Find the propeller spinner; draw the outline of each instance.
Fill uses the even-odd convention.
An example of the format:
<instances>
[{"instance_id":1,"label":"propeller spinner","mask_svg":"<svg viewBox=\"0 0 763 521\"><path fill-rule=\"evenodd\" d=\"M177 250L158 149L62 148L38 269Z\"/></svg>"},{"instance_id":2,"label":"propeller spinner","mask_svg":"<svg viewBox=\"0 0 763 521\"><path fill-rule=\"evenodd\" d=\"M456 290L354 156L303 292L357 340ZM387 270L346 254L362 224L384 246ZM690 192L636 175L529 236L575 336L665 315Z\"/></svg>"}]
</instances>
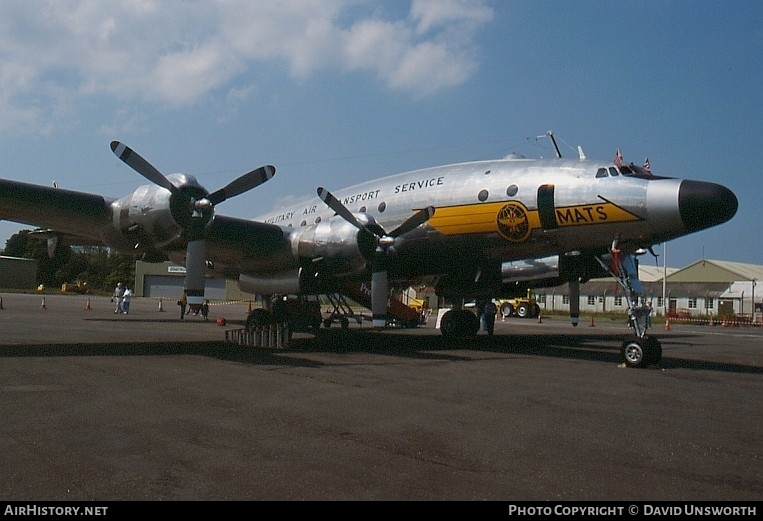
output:
<instances>
[{"instance_id":1,"label":"propeller spinner","mask_svg":"<svg viewBox=\"0 0 763 521\"><path fill-rule=\"evenodd\" d=\"M118 141L112 141L110 146L115 155L126 164L149 181L171 192L170 207L187 208L188 215L176 220L182 226L187 237L185 291L190 305L202 305L204 296L206 261L205 230L213 218L215 205L250 190L271 179L275 174L275 166L266 165L246 173L215 192L198 197L184 191L182 187L177 187L151 164L129 147Z\"/></svg>"},{"instance_id":2,"label":"propeller spinner","mask_svg":"<svg viewBox=\"0 0 763 521\"><path fill-rule=\"evenodd\" d=\"M373 237L375 244L374 253L368 256L372 271L371 287L372 317L374 326L379 327L386 325L389 289L387 268L388 258L394 251L396 239L413 230L430 219L434 215L435 209L432 205L419 210L393 230L388 233L376 224L372 228L362 223L335 197L326 189L320 186L317 190L318 195L323 202L336 213L363 233L367 234Z\"/></svg>"}]
</instances>

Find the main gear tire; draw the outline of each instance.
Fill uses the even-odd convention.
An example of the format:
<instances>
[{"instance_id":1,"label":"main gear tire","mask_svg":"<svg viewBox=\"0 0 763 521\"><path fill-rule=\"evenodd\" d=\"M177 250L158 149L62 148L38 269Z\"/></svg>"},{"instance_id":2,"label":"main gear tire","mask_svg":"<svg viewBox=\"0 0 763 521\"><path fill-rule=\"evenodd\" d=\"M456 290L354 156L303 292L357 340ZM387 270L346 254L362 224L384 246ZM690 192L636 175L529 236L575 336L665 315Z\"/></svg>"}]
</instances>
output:
<instances>
[{"instance_id":1,"label":"main gear tire","mask_svg":"<svg viewBox=\"0 0 763 521\"><path fill-rule=\"evenodd\" d=\"M474 313L467 310L450 310L443 315L440 322L440 328L443 338L448 342L455 342L465 340L476 336L480 325L479 320Z\"/></svg>"}]
</instances>

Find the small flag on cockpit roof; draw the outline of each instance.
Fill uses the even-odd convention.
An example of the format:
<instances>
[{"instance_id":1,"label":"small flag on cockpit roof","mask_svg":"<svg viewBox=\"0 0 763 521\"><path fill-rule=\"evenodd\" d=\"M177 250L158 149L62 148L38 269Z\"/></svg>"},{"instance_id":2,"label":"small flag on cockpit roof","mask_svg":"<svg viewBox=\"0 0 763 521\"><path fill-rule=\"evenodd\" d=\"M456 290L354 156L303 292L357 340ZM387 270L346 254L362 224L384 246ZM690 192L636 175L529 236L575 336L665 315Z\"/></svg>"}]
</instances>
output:
<instances>
[{"instance_id":1,"label":"small flag on cockpit roof","mask_svg":"<svg viewBox=\"0 0 763 521\"><path fill-rule=\"evenodd\" d=\"M648 172L650 172L650 163L648 158L645 158L645 160L643 164L643 169Z\"/></svg>"},{"instance_id":2,"label":"small flag on cockpit roof","mask_svg":"<svg viewBox=\"0 0 763 521\"><path fill-rule=\"evenodd\" d=\"M622 166L623 161L623 157L620 149L618 147L616 154L614 162L615 162L615 165L619 167Z\"/></svg>"}]
</instances>

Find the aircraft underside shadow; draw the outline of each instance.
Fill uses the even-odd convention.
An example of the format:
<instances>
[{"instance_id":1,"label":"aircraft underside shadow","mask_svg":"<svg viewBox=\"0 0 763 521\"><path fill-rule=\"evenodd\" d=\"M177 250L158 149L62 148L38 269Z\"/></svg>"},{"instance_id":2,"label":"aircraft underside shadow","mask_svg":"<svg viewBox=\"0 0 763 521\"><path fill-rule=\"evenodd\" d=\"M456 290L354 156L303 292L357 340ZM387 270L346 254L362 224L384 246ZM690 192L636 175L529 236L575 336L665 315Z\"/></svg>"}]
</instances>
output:
<instances>
[{"instance_id":1,"label":"aircraft underside shadow","mask_svg":"<svg viewBox=\"0 0 763 521\"><path fill-rule=\"evenodd\" d=\"M600 362L622 366L621 345L634 337L626 333L617 335L557 334L528 335L514 334L479 335L466 341L454 343L436 335L412 335L408 332L397 330L323 329L314 335L306 335L293 339L288 349L274 353L284 352L296 357L301 353L370 354L422 359L443 359L465 362L477 362L485 359L471 356L469 351L491 352L501 356L564 359ZM744 364L697 360L666 356L659 363L646 367L654 369L689 369L754 374L763 374L763 367ZM275 351L271 348L245 348L268 351Z\"/></svg>"},{"instance_id":2,"label":"aircraft underside shadow","mask_svg":"<svg viewBox=\"0 0 763 521\"><path fill-rule=\"evenodd\" d=\"M50 343L26 345L0 345L0 358L36 357L41 358L65 357L196 356L261 366L282 366L319 368L335 364L299 356L320 354L359 355L374 355L427 360L444 360L463 363L478 363L485 360L484 353L494 353L498 357L505 358L508 364L517 357L585 361L618 365L622 363L618 343L632 337L628 335L547 334L541 335L509 334L489 336L481 335L463 343L453 344L436 335L415 335L391 330L327 329L316 335L296 335L288 349L244 347L222 341L142 342L122 342L82 344ZM685 369L746 374L763 374L763 367L751 365L665 356L654 369L668 370ZM484 356L476 357L469 352L481 352Z\"/></svg>"}]
</instances>

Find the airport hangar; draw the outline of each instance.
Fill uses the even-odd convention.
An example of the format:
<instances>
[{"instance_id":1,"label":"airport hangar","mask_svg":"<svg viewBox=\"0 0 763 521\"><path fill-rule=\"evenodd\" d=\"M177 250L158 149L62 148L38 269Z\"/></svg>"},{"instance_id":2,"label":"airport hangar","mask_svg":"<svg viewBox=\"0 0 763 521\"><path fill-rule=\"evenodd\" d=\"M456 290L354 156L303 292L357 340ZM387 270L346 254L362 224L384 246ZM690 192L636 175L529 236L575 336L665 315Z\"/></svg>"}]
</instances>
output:
<instances>
[{"instance_id":1,"label":"airport hangar","mask_svg":"<svg viewBox=\"0 0 763 521\"><path fill-rule=\"evenodd\" d=\"M135 267L134 293L136 297L165 298L177 299L182 295L185 275L185 268L167 261L158 263L152 263L137 261ZM241 291L236 280L227 280L221 277L207 277L205 281L205 298L212 300L223 300L232 301L254 299L255 296Z\"/></svg>"},{"instance_id":2,"label":"airport hangar","mask_svg":"<svg viewBox=\"0 0 763 521\"><path fill-rule=\"evenodd\" d=\"M0 256L0 288L23 289L29 289L37 287L37 277L38 261L31 259L4 256Z\"/></svg>"}]
</instances>

